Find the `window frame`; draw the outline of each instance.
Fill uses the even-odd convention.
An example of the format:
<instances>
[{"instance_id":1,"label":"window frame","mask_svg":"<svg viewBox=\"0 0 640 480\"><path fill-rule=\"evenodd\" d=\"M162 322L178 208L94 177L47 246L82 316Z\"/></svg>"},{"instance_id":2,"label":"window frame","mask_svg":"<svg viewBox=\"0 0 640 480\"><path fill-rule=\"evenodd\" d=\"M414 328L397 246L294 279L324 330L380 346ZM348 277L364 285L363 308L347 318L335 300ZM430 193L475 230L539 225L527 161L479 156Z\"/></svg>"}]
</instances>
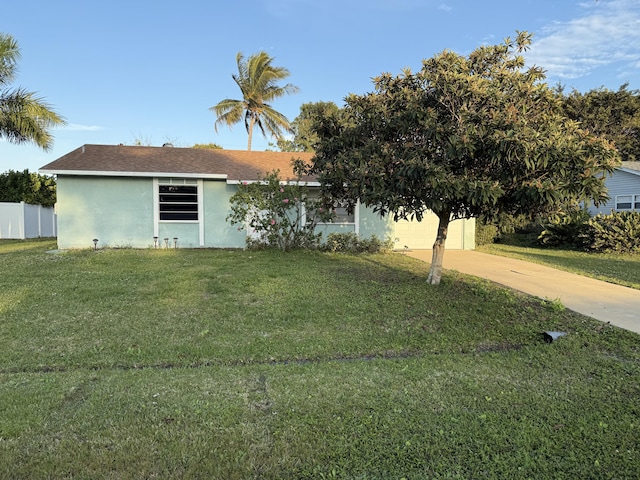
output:
<instances>
[{"instance_id":1,"label":"window frame","mask_svg":"<svg viewBox=\"0 0 640 480\"><path fill-rule=\"evenodd\" d=\"M155 190L157 195L156 200L158 215L158 222L163 223L199 223L201 218L201 186L197 179L177 178L162 178L158 180ZM187 196L196 201L176 201L178 202L163 201L163 196L170 196L174 194L170 192L162 192L161 190L168 187L175 187L176 189L187 188L194 191L182 192L176 192L175 196ZM189 205L190 208L182 210L163 210L163 205L182 205L180 204ZM167 218L163 218L163 214L172 215L178 215L182 214L194 218Z\"/></svg>"},{"instance_id":2,"label":"window frame","mask_svg":"<svg viewBox=\"0 0 640 480\"><path fill-rule=\"evenodd\" d=\"M333 206L336 216L332 221L326 222L318 221L315 225L356 225L358 222L358 212L359 202L355 205L352 213L348 214L346 206L341 206L339 201ZM320 197L311 193L306 197L310 200L316 200ZM308 209L306 205L304 207L305 217L314 211L312 209ZM338 219L342 217L346 217L348 218L344 221Z\"/></svg>"}]
</instances>

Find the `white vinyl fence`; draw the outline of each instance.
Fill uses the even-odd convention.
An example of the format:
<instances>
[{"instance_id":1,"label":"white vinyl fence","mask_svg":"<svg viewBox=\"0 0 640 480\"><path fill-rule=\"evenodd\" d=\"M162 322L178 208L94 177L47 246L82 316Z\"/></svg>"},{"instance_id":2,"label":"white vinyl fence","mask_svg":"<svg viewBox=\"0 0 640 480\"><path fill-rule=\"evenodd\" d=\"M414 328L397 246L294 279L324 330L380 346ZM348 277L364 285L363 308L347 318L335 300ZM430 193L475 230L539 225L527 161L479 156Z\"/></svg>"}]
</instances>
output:
<instances>
[{"instance_id":1,"label":"white vinyl fence","mask_svg":"<svg viewBox=\"0 0 640 480\"><path fill-rule=\"evenodd\" d=\"M55 212L52 207L43 207L39 205L31 205L24 202L16 203L0 202L0 239L22 239L42 237L57 237L57 220Z\"/></svg>"}]
</instances>

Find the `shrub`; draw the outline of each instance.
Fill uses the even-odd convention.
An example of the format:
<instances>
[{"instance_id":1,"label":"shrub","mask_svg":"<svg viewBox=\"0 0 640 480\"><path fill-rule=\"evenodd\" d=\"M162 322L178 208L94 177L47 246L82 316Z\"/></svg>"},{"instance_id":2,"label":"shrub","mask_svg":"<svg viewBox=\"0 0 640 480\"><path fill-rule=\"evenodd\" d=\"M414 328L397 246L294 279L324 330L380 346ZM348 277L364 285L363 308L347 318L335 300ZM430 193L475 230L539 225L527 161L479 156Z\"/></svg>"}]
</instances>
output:
<instances>
[{"instance_id":1,"label":"shrub","mask_svg":"<svg viewBox=\"0 0 640 480\"><path fill-rule=\"evenodd\" d=\"M322 247L323 250L332 252L355 253L376 253L388 251L392 250L393 244L391 240L383 241L374 235L365 239L360 239L357 234L351 232L347 233L330 233Z\"/></svg>"},{"instance_id":2,"label":"shrub","mask_svg":"<svg viewBox=\"0 0 640 480\"><path fill-rule=\"evenodd\" d=\"M538 237L538 241L541 245L548 246L560 246L564 245L577 246L581 246L581 241L580 236L585 229L586 224L591 216L587 209L576 206L570 206L566 210L559 213L548 218L542 222L543 230Z\"/></svg>"},{"instance_id":3,"label":"shrub","mask_svg":"<svg viewBox=\"0 0 640 480\"><path fill-rule=\"evenodd\" d=\"M523 235L539 235L542 230L539 223L527 215L512 215L504 213L499 214L491 217L484 215L478 217L476 223L476 245L481 245L501 242L505 241L509 243Z\"/></svg>"},{"instance_id":4,"label":"shrub","mask_svg":"<svg viewBox=\"0 0 640 480\"><path fill-rule=\"evenodd\" d=\"M493 224L487 224L477 221L476 226L475 240L477 246L494 243L498 237L498 226Z\"/></svg>"},{"instance_id":5,"label":"shrub","mask_svg":"<svg viewBox=\"0 0 640 480\"><path fill-rule=\"evenodd\" d=\"M581 245L586 251L601 252L628 253L636 253L640 252L640 212L613 212L607 215L599 214L590 219L586 224L586 229L580 234Z\"/></svg>"},{"instance_id":6,"label":"shrub","mask_svg":"<svg viewBox=\"0 0 640 480\"><path fill-rule=\"evenodd\" d=\"M237 192L230 198L231 212L226 219L233 225L238 225L238 230L249 229L253 235L247 237L247 248L278 248L284 251L301 248L317 248L321 239L321 234L315 232L316 223L330 221L335 214L333 209L324 205L321 200L309 197L308 187L301 182L299 177L295 182L282 182L277 171L273 172L255 182L246 182L240 185Z\"/></svg>"}]
</instances>

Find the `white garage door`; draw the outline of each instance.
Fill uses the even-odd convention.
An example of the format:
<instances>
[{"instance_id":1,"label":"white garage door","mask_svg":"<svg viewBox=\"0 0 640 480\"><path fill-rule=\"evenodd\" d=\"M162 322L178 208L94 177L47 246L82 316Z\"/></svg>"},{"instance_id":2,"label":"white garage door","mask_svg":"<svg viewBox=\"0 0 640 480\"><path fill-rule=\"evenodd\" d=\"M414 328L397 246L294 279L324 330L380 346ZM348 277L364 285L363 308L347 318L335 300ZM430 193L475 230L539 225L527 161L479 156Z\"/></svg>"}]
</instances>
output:
<instances>
[{"instance_id":1,"label":"white garage door","mask_svg":"<svg viewBox=\"0 0 640 480\"><path fill-rule=\"evenodd\" d=\"M406 248L411 249L431 249L435 241L438 225L438 218L432 212L428 212L421 222L405 220L399 220L395 226L395 248L401 250ZM447 249L464 249L464 220L455 220L450 223L449 226L446 244Z\"/></svg>"}]
</instances>

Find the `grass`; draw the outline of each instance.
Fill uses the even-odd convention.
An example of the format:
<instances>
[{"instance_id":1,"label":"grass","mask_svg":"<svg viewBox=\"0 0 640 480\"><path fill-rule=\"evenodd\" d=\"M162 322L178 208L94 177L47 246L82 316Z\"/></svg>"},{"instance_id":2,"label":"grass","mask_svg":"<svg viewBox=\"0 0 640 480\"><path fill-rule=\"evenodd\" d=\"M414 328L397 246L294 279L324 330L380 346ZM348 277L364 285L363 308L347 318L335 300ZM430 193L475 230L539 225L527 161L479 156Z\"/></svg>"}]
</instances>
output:
<instances>
[{"instance_id":1,"label":"grass","mask_svg":"<svg viewBox=\"0 0 640 480\"><path fill-rule=\"evenodd\" d=\"M506 239L504 243L489 244L478 247L478 251L520 259L553 267L574 273L633 288L640 289L640 254L591 253L565 248L558 249L554 248L545 248L525 239L512 237Z\"/></svg>"},{"instance_id":2,"label":"grass","mask_svg":"<svg viewBox=\"0 0 640 480\"><path fill-rule=\"evenodd\" d=\"M384 478L639 478L640 424L637 399L640 394L640 337L481 280L447 273L439 287L426 286L427 265L402 255L363 255L195 250L116 250L45 253L55 246L49 239L23 242L0 241L0 435L0 478L36 478ZM565 330L568 335L551 344L543 343L540 331Z\"/></svg>"}]
</instances>

